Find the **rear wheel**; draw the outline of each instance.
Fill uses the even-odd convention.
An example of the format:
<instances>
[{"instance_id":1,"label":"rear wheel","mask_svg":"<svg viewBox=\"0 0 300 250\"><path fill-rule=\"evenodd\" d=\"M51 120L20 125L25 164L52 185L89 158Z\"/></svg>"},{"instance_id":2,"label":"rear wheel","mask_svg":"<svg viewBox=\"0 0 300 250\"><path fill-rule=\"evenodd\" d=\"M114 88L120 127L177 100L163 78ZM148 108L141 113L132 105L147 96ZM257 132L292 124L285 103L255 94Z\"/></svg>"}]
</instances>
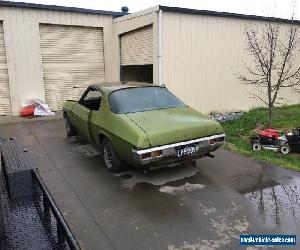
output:
<instances>
[{"instance_id":1,"label":"rear wheel","mask_svg":"<svg viewBox=\"0 0 300 250\"><path fill-rule=\"evenodd\" d=\"M107 138L104 138L103 143L103 158L105 165L105 166L110 172L117 173L123 170L124 169L124 165L123 163L114 150L111 143L110 142Z\"/></svg>"},{"instance_id":2,"label":"rear wheel","mask_svg":"<svg viewBox=\"0 0 300 250\"><path fill-rule=\"evenodd\" d=\"M286 155L290 153L290 148L288 144L285 144L281 146L280 149L281 154Z\"/></svg>"},{"instance_id":3,"label":"rear wheel","mask_svg":"<svg viewBox=\"0 0 300 250\"><path fill-rule=\"evenodd\" d=\"M262 149L262 145L258 142L254 142L252 145L253 152L254 151L260 151Z\"/></svg>"},{"instance_id":4,"label":"rear wheel","mask_svg":"<svg viewBox=\"0 0 300 250\"><path fill-rule=\"evenodd\" d=\"M66 132L68 137L70 137L74 135L76 135L76 131L72 125L68 117L66 117L64 118L65 122Z\"/></svg>"}]
</instances>

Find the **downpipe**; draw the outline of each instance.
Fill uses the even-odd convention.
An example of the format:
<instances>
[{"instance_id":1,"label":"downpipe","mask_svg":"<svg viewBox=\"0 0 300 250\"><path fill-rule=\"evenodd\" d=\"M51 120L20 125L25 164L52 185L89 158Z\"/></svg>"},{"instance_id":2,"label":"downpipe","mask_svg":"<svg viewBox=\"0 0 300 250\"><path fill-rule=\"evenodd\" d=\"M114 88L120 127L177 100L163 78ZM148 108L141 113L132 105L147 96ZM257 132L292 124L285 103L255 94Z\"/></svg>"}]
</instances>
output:
<instances>
[{"instance_id":1,"label":"downpipe","mask_svg":"<svg viewBox=\"0 0 300 250\"><path fill-rule=\"evenodd\" d=\"M158 72L158 84L161 85L163 84L163 71L163 59L162 55L163 45L163 17L162 10L158 10L158 24L157 26L158 30L157 45L158 51L157 49L157 54Z\"/></svg>"}]
</instances>

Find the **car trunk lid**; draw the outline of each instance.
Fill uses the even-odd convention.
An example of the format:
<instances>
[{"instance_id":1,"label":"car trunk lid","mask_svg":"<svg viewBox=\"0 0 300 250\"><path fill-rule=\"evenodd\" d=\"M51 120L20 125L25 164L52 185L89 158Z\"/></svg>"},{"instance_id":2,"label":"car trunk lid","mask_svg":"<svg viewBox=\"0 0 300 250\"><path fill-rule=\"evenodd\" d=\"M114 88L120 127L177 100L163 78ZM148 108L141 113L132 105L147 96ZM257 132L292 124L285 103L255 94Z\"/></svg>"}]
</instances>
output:
<instances>
[{"instance_id":1,"label":"car trunk lid","mask_svg":"<svg viewBox=\"0 0 300 250\"><path fill-rule=\"evenodd\" d=\"M173 108L141 112L131 113L126 114L129 118L147 134L151 147L157 146L204 137L215 134L219 134L223 132L220 125L216 122L207 118L203 115L189 107L184 107L180 108Z\"/></svg>"}]
</instances>

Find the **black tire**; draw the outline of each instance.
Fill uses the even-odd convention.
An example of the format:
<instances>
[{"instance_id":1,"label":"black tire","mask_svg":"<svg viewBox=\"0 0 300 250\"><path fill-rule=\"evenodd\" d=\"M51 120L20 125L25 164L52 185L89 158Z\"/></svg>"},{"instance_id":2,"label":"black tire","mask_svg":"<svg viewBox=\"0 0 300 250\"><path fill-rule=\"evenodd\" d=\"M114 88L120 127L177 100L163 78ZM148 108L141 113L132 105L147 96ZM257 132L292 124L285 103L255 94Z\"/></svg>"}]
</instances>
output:
<instances>
[{"instance_id":1,"label":"black tire","mask_svg":"<svg viewBox=\"0 0 300 250\"><path fill-rule=\"evenodd\" d=\"M290 152L290 146L287 144L285 144L281 146L280 149L281 154L286 155L288 155Z\"/></svg>"},{"instance_id":2,"label":"black tire","mask_svg":"<svg viewBox=\"0 0 300 250\"><path fill-rule=\"evenodd\" d=\"M120 158L118 156L109 140L106 138L103 139L102 148L102 154L105 166L107 170L113 173L117 173L123 170L124 169L124 165Z\"/></svg>"},{"instance_id":3,"label":"black tire","mask_svg":"<svg viewBox=\"0 0 300 250\"><path fill-rule=\"evenodd\" d=\"M66 129L67 136L69 137L73 136L77 134L76 131L70 121L68 117L64 117Z\"/></svg>"},{"instance_id":4,"label":"black tire","mask_svg":"<svg viewBox=\"0 0 300 250\"><path fill-rule=\"evenodd\" d=\"M252 145L252 150L255 151L260 151L262 149L262 145L258 142L253 142Z\"/></svg>"}]
</instances>

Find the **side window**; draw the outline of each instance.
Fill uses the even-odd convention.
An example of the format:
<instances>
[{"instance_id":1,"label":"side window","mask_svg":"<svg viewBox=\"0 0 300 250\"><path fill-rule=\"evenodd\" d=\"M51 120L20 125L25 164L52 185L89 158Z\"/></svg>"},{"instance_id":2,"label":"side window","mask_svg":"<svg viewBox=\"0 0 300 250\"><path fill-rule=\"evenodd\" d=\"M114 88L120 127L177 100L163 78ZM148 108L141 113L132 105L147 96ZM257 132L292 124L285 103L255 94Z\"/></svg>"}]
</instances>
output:
<instances>
[{"instance_id":1,"label":"side window","mask_svg":"<svg viewBox=\"0 0 300 250\"><path fill-rule=\"evenodd\" d=\"M84 97L82 101L82 105L91 110L99 110L102 98L102 92L97 90L89 90L87 94Z\"/></svg>"},{"instance_id":2,"label":"side window","mask_svg":"<svg viewBox=\"0 0 300 250\"><path fill-rule=\"evenodd\" d=\"M84 98L84 100L89 100L97 98L100 98L101 100L102 94L100 91L96 90L90 90L86 95Z\"/></svg>"}]
</instances>

